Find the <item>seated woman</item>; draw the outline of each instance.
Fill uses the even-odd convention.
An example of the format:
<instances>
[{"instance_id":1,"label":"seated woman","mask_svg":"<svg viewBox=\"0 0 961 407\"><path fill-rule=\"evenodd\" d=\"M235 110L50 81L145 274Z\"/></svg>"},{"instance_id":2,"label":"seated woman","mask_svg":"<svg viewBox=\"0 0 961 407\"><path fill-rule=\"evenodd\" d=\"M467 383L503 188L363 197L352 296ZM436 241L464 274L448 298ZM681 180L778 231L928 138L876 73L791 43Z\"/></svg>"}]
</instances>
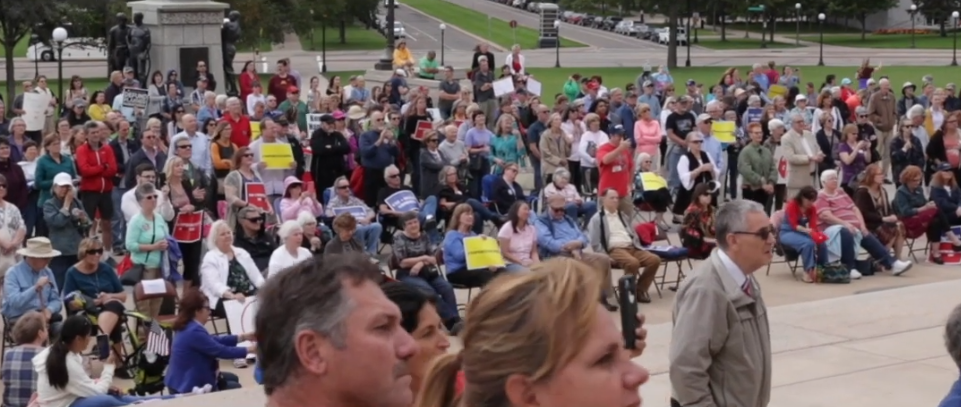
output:
<instances>
[{"instance_id":1,"label":"seated woman","mask_svg":"<svg viewBox=\"0 0 961 407\"><path fill-rule=\"evenodd\" d=\"M875 260L879 261L884 270L889 270L895 275L900 275L907 271L914 265L910 262L894 259L877 237L867 229L862 215L850 197L841 189L837 170L825 170L820 176L823 189L819 191L816 206L818 210L819 227L823 232L831 225L841 225L850 232L859 243Z\"/></svg>"},{"instance_id":2,"label":"seated woman","mask_svg":"<svg viewBox=\"0 0 961 407\"><path fill-rule=\"evenodd\" d=\"M483 287L501 270L495 267L471 270L467 269L466 255L464 245L464 238L478 236L469 229L474 222L474 212L469 204L460 204L455 207L448 225L448 230L443 241L443 259L446 266L447 279L450 283L470 287Z\"/></svg>"},{"instance_id":3,"label":"seated woman","mask_svg":"<svg viewBox=\"0 0 961 407\"><path fill-rule=\"evenodd\" d=\"M865 169L864 177L854 195L854 203L864 218L866 228L873 233L886 248L893 249L893 255L895 259L900 259L905 240L905 235L903 226L892 209L887 193L883 187L884 175L878 163L868 165Z\"/></svg>"},{"instance_id":4,"label":"seated woman","mask_svg":"<svg viewBox=\"0 0 961 407\"><path fill-rule=\"evenodd\" d=\"M817 213L815 205L818 195L817 190L810 185L801 189L785 206L783 219L778 227L779 233L779 240L781 244L797 251L800 255L805 272L804 281L810 283L816 280L817 265L826 265L828 258L828 250L825 241L818 242L823 236L818 228Z\"/></svg>"},{"instance_id":5,"label":"seated woman","mask_svg":"<svg viewBox=\"0 0 961 407\"><path fill-rule=\"evenodd\" d=\"M323 212L323 207L316 197L316 193L304 191L302 182L293 176L289 176L284 180L285 190L284 197L280 202L279 209L281 221L298 219L298 215L303 212L311 214L316 218L322 216Z\"/></svg>"},{"instance_id":6,"label":"seated woman","mask_svg":"<svg viewBox=\"0 0 961 407\"><path fill-rule=\"evenodd\" d=\"M416 287L439 298L437 302L437 310L441 315L445 326L454 334L460 329L461 321L457 307L456 296L450 283L440 275L441 271L434 253L435 249L426 234L421 232L419 219L416 213L408 212L398 217L403 229L395 233L393 247L393 264L397 267L396 274L397 280Z\"/></svg>"},{"instance_id":7,"label":"seated woman","mask_svg":"<svg viewBox=\"0 0 961 407\"><path fill-rule=\"evenodd\" d=\"M576 220L582 217L585 221L591 218L597 211L597 206L596 202L590 201L585 201L580 195L575 186L570 183L571 174L568 169L558 167L553 173L551 177L551 181L545 186L543 192L545 201L556 194L564 197L566 201L565 210L566 215L572 219Z\"/></svg>"},{"instance_id":8,"label":"seated woman","mask_svg":"<svg viewBox=\"0 0 961 407\"><path fill-rule=\"evenodd\" d=\"M526 200L522 187L516 182L516 177L519 172L519 166L515 163L510 163L505 165L503 174L492 183L490 200L494 203L495 208L497 212L503 214L517 201L522 201Z\"/></svg>"},{"instance_id":9,"label":"seated woman","mask_svg":"<svg viewBox=\"0 0 961 407\"><path fill-rule=\"evenodd\" d=\"M713 198L707 183L702 183L694 187L690 204L684 213L680 235L683 247L687 248L689 256L696 259L705 259L716 246L714 224L715 210L711 203Z\"/></svg>"},{"instance_id":10,"label":"seated woman","mask_svg":"<svg viewBox=\"0 0 961 407\"><path fill-rule=\"evenodd\" d=\"M537 246L537 235L536 228L532 223L530 205L524 201L517 201L511 207L507 214L508 221L500 229L497 236L502 255L506 263L506 270L513 272L527 271L531 265L540 261Z\"/></svg>"},{"instance_id":11,"label":"seated woman","mask_svg":"<svg viewBox=\"0 0 961 407\"><path fill-rule=\"evenodd\" d=\"M657 215L657 219L658 223L666 223L664 216L672 202L672 198L665 179L659 175L656 169L652 166L653 161L652 157L647 153L642 152L638 156L638 170L635 176L634 181L633 200L635 205L648 204L654 211Z\"/></svg>"},{"instance_id":12,"label":"seated woman","mask_svg":"<svg viewBox=\"0 0 961 407\"><path fill-rule=\"evenodd\" d=\"M941 163L937 168L936 174L932 176L931 187L931 200L935 202L946 218L949 225L961 225L961 190L955 175L956 171L947 163Z\"/></svg>"},{"instance_id":13,"label":"seated woman","mask_svg":"<svg viewBox=\"0 0 961 407\"><path fill-rule=\"evenodd\" d=\"M115 352L120 355L122 344L122 328L121 319L125 312L125 303L127 296L114 269L100 260L104 250L102 243L94 238L85 238L79 243L78 256L80 261L67 270L63 292L68 314L72 314L80 311L86 311L97 317L97 324L101 332L108 335Z\"/></svg>"},{"instance_id":14,"label":"seated woman","mask_svg":"<svg viewBox=\"0 0 961 407\"><path fill-rule=\"evenodd\" d=\"M688 151L677 162L677 173L682 186L677 190L677 194L673 209L674 215L682 215L686 214L690 205L697 202L699 196L694 191L699 184L710 184L717 181L720 176L720 169L711 156L702 150L703 136L698 132L691 132L685 137L688 144ZM712 199L707 205L716 206L716 199L713 193L708 192Z\"/></svg>"},{"instance_id":15,"label":"seated woman","mask_svg":"<svg viewBox=\"0 0 961 407\"><path fill-rule=\"evenodd\" d=\"M917 236L923 231L929 244L930 261L936 264L943 264L940 247L942 236L946 237L952 244L955 251L961 251L961 239L951 231L949 222L945 214L938 209L938 205L932 200L926 198L922 184L924 175L920 167L911 165L905 168L900 174L900 186L897 190L893 202L894 211L905 226L906 235Z\"/></svg>"},{"instance_id":16,"label":"seated woman","mask_svg":"<svg viewBox=\"0 0 961 407\"><path fill-rule=\"evenodd\" d=\"M303 235L301 247L308 249L313 255L323 253L324 244L332 238L332 232L325 224L319 224L316 218L310 214L302 211L297 218L297 223L301 226Z\"/></svg>"},{"instance_id":17,"label":"seated woman","mask_svg":"<svg viewBox=\"0 0 961 407\"><path fill-rule=\"evenodd\" d=\"M180 396L144 397L125 396L117 387L111 385L116 366L120 361L120 355L112 352L104 361L103 369L98 379L93 379L86 373L82 355L89 348L94 327L87 317L80 315L74 315L65 320L60 335L52 345L38 354L32 362L37 375L37 402L42 406L85 407L119 407L156 399L172 399Z\"/></svg>"},{"instance_id":18,"label":"seated woman","mask_svg":"<svg viewBox=\"0 0 961 407\"><path fill-rule=\"evenodd\" d=\"M218 359L236 360L245 358L248 354L257 352L254 344L247 347L236 346L239 342L256 340L253 332L241 335L229 335L213 336L206 330L205 325L210 319L211 311L207 297L199 290L187 288L179 301L179 311L173 326L175 333L171 346L170 359L164 382L171 394L184 394L197 392L201 389L207 391L214 391L236 389L241 387L238 376L232 373L220 372Z\"/></svg>"},{"instance_id":19,"label":"seated woman","mask_svg":"<svg viewBox=\"0 0 961 407\"><path fill-rule=\"evenodd\" d=\"M399 309L401 314L400 324L405 331L413 337L418 346L419 351L406 362L411 376L411 391L415 400L421 387L425 387L429 383L424 381L428 370L434 360L445 354L450 346L450 342L441 321L434 297L427 295L416 287L396 281L387 281L382 284L381 288L388 299L395 303ZM451 331L451 335L457 334ZM415 215L414 220L418 221Z\"/></svg>"},{"instance_id":20,"label":"seated woman","mask_svg":"<svg viewBox=\"0 0 961 407\"><path fill-rule=\"evenodd\" d=\"M361 253L365 253L365 249L363 243L356 237L357 223L356 219L352 214L346 213L342 213L335 217L333 223L333 227L335 236L331 241L327 243L323 254L341 254L350 252Z\"/></svg>"},{"instance_id":21,"label":"seated woman","mask_svg":"<svg viewBox=\"0 0 961 407\"><path fill-rule=\"evenodd\" d=\"M456 168L452 166L445 166L441 171L441 176L445 178L441 181L441 188L438 194L439 200L439 209L440 217L449 222L455 207L461 204L467 204L477 216L475 218L472 225L468 225L477 234L483 233L484 222L490 220L499 228L505 221L500 215L492 211L477 199L470 197L468 188L459 182Z\"/></svg>"},{"instance_id":22,"label":"seated woman","mask_svg":"<svg viewBox=\"0 0 961 407\"><path fill-rule=\"evenodd\" d=\"M288 220L282 224L277 234L282 244L272 254L269 261L267 278L269 278L286 269L312 257L312 252L308 249L301 246L304 239L303 229L296 220Z\"/></svg>"}]
</instances>

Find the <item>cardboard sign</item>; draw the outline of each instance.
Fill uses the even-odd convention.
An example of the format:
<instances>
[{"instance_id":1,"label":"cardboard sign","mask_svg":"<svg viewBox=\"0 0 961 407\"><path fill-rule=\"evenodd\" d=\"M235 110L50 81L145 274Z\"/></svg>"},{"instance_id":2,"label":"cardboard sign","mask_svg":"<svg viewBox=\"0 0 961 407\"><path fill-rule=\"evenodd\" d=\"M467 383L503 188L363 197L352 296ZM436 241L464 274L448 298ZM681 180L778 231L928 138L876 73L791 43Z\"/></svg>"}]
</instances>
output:
<instances>
[{"instance_id":1,"label":"cardboard sign","mask_svg":"<svg viewBox=\"0 0 961 407\"><path fill-rule=\"evenodd\" d=\"M419 141L423 141L427 134L433 130L433 123L429 121L425 120L421 120L417 122L415 133L410 137L413 139Z\"/></svg>"},{"instance_id":2,"label":"cardboard sign","mask_svg":"<svg viewBox=\"0 0 961 407\"><path fill-rule=\"evenodd\" d=\"M307 124L307 132L308 136L313 135L313 132L321 128L321 117L325 114L307 114L306 120Z\"/></svg>"},{"instance_id":3,"label":"cardboard sign","mask_svg":"<svg viewBox=\"0 0 961 407\"><path fill-rule=\"evenodd\" d=\"M179 212L174 223L173 237L177 242L184 243L191 243L199 241L202 237L204 216L202 211L197 211L193 212Z\"/></svg>"},{"instance_id":4,"label":"cardboard sign","mask_svg":"<svg viewBox=\"0 0 961 407\"><path fill-rule=\"evenodd\" d=\"M773 158L776 165L777 177L777 185L785 185L787 182L790 167L786 157L784 153L784 148L781 146L777 146L775 149L774 156Z\"/></svg>"},{"instance_id":5,"label":"cardboard sign","mask_svg":"<svg viewBox=\"0 0 961 407\"><path fill-rule=\"evenodd\" d=\"M246 297L243 303L236 300L222 300L229 329L233 335L240 335L255 332L255 318L259 307L259 303L257 297ZM251 344L248 342L238 343L237 346L246 347Z\"/></svg>"},{"instance_id":6,"label":"cardboard sign","mask_svg":"<svg viewBox=\"0 0 961 407\"><path fill-rule=\"evenodd\" d=\"M775 85L770 85L768 93L768 98L773 99L778 96L787 97L789 93L789 88L783 85L777 84L773 84Z\"/></svg>"},{"instance_id":7,"label":"cardboard sign","mask_svg":"<svg viewBox=\"0 0 961 407\"><path fill-rule=\"evenodd\" d=\"M413 192L409 190L401 190L389 196L385 199L385 203L389 206L391 210L402 213L419 210L419 201Z\"/></svg>"},{"instance_id":8,"label":"cardboard sign","mask_svg":"<svg viewBox=\"0 0 961 407\"><path fill-rule=\"evenodd\" d=\"M291 169L290 165L294 160L291 144L286 143L267 143L261 144L261 160L266 163L266 168L269 169L280 170Z\"/></svg>"},{"instance_id":9,"label":"cardboard sign","mask_svg":"<svg viewBox=\"0 0 961 407\"><path fill-rule=\"evenodd\" d=\"M244 186L244 200L249 204L260 208L266 211L271 211L271 205L268 200L265 185L261 183L247 182Z\"/></svg>"},{"instance_id":10,"label":"cardboard sign","mask_svg":"<svg viewBox=\"0 0 961 407\"><path fill-rule=\"evenodd\" d=\"M498 240L486 236L481 236L467 237L463 239L466 264L468 270L486 269L490 267L504 267L504 260L499 247Z\"/></svg>"},{"instance_id":11,"label":"cardboard sign","mask_svg":"<svg viewBox=\"0 0 961 407\"><path fill-rule=\"evenodd\" d=\"M722 143L733 144L736 140L735 131L736 133L736 123L732 121L713 121L711 130L715 138Z\"/></svg>"},{"instance_id":12,"label":"cardboard sign","mask_svg":"<svg viewBox=\"0 0 961 407\"><path fill-rule=\"evenodd\" d=\"M122 94L122 106L129 108L137 108L146 110L150 102L149 92L145 89L131 88L124 88Z\"/></svg>"},{"instance_id":13,"label":"cardboard sign","mask_svg":"<svg viewBox=\"0 0 961 407\"><path fill-rule=\"evenodd\" d=\"M363 206L352 206L348 207L342 207L332 208L331 210L335 217L343 213L347 213L352 215L358 220L362 220L367 218L367 208Z\"/></svg>"},{"instance_id":14,"label":"cardboard sign","mask_svg":"<svg viewBox=\"0 0 961 407\"><path fill-rule=\"evenodd\" d=\"M748 108L745 113L745 115L748 119L748 123L759 123L763 116L763 108Z\"/></svg>"}]
</instances>

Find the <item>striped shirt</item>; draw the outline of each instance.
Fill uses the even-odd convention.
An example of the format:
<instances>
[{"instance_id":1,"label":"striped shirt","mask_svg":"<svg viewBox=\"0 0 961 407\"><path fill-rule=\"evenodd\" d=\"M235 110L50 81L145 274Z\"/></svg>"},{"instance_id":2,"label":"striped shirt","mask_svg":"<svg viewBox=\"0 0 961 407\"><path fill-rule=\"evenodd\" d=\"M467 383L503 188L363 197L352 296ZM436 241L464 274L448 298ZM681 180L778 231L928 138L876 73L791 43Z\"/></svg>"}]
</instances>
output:
<instances>
[{"instance_id":1,"label":"striped shirt","mask_svg":"<svg viewBox=\"0 0 961 407\"><path fill-rule=\"evenodd\" d=\"M824 190L819 191L815 206L818 212L818 218L824 220L824 213L830 213L841 220L850 224L857 228L862 226L860 217L856 211L857 210L853 201L845 192L838 188L833 195L828 193ZM826 222L819 222L818 226L823 231L833 225Z\"/></svg>"}]
</instances>

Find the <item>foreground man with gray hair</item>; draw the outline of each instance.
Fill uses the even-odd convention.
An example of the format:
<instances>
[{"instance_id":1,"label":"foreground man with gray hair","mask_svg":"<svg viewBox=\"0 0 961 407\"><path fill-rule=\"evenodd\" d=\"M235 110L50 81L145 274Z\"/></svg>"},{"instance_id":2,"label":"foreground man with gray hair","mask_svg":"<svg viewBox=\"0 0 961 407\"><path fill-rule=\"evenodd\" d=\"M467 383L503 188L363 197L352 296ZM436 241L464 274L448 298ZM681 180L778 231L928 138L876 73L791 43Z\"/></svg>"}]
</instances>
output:
<instances>
[{"instance_id":1,"label":"foreground man with gray hair","mask_svg":"<svg viewBox=\"0 0 961 407\"><path fill-rule=\"evenodd\" d=\"M768 316L754 272L770 263L775 237L763 207L754 201L735 200L721 206L717 213L715 224L718 247L707 260L698 265L682 284L678 292L673 313L674 326L670 350L670 379L673 389L672 407L688 406L719 407L764 407L769 403L771 391L771 349Z\"/></svg>"},{"instance_id":2,"label":"foreground man with gray hair","mask_svg":"<svg viewBox=\"0 0 961 407\"><path fill-rule=\"evenodd\" d=\"M950 315L946 324L944 333L946 349L954 363L961 368L961 305L957 305L953 310ZM956 407L961 406L961 378L952 385L945 397L939 405L939 407Z\"/></svg>"},{"instance_id":3,"label":"foreground man with gray hair","mask_svg":"<svg viewBox=\"0 0 961 407\"><path fill-rule=\"evenodd\" d=\"M260 304L255 323L257 335L258 356L263 372L263 382L268 407L337 406L364 407L409 407L413 402L408 361L417 351L417 344L401 325L401 315L398 306L388 299L380 288L381 275L379 269L360 254L316 256L289 268L266 283L258 294Z\"/></svg>"}]
</instances>

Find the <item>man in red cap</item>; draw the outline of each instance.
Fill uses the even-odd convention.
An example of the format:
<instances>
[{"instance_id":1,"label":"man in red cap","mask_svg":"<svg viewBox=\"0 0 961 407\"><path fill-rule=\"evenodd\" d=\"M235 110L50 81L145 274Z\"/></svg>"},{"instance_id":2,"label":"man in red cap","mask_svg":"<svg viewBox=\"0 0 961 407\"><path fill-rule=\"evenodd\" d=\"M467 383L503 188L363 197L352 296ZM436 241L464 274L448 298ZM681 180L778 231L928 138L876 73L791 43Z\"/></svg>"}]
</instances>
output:
<instances>
[{"instance_id":1,"label":"man in red cap","mask_svg":"<svg viewBox=\"0 0 961 407\"><path fill-rule=\"evenodd\" d=\"M297 123L300 134L300 138L306 138L307 124L308 105L299 99L300 94L299 89L295 86L291 86L287 88L286 99L277 109L285 113L292 108L296 109L297 115Z\"/></svg>"}]
</instances>

